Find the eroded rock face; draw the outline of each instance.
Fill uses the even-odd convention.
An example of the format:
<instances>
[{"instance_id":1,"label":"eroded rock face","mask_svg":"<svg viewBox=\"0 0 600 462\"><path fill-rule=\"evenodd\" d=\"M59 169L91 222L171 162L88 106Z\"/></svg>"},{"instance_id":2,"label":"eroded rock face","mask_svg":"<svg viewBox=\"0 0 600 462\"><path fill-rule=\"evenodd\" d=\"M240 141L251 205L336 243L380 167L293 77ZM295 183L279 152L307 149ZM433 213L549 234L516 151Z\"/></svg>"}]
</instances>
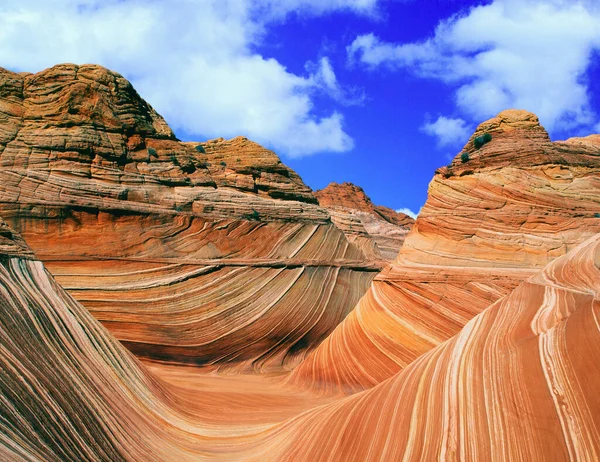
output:
<instances>
[{"instance_id":1,"label":"eroded rock face","mask_svg":"<svg viewBox=\"0 0 600 462\"><path fill-rule=\"evenodd\" d=\"M376 277L367 293L348 317L292 374L290 383L303 387L314 387L326 393L353 392L374 386L411 364L415 359L459 332L467 322L493 302L505 296L520 283L557 257L561 256L600 231L600 144L595 136L552 143L536 116L525 111L508 110L480 125L464 148L449 165L438 170L429 187L427 201L404 243L396 262ZM475 140L487 132L492 140L475 149ZM467 152L469 158L465 163L461 159L462 152Z\"/></svg>"},{"instance_id":2,"label":"eroded rock face","mask_svg":"<svg viewBox=\"0 0 600 462\"><path fill-rule=\"evenodd\" d=\"M379 269L331 223L329 214L295 172L285 166L274 153L242 137L194 143L178 141L164 120L142 99L124 77L98 66L65 64L32 75L0 70L0 214L20 234L58 280L130 349L141 356L169 361L258 369L292 367L345 317Z\"/></svg>"},{"instance_id":3,"label":"eroded rock face","mask_svg":"<svg viewBox=\"0 0 600 462\"><path fill-rule=\"evenodd\" d=\"M353 243L358 247L371 259L377 261L389 261L395 259L414 221L411 217L382 206L375 206L362 188L347 182L342 184L332 183L325 188L314 193L320 204L330 212L333 221L345 234L349 241Z\"/></svg>"},{"instance_id":4,"label":"eroded rock face","mask_svg":"<svg viewBox=\"0 0 600 462\"><path fill-rule=\"evenodd\" d=\"M600 403L595 392L600 383L600 331L597 319L600 308L600 234L555 261L467 323L458 335L420 357L403 370L371 389L307 413L282 428L275 449L275 459L319 460L330 457L340 460L494 460L596 460L600 454Z\"/></svg>"},{"instance_id":5,"label":"eroded rock face","mask_svg":"<svg viewBox=\"0 0 600 462\"><path fill-rule=\"evenodd\" d=\"M283 392L258 393L252 381L246 388L227 386L209 390L206 378L200 387L186 386L195 368L178 366L167 382L154 375L155 365L141 363L54 280L13 231L2 225L14 237L13 250L6 252L0 246L0 358L0 455L3 460L288 460L441 460L455 458L469 460L597 460L600 453L600 402L596 396L600 383L600 302L600 234L592 238L555 261L467 323L458 335L427 353L376 387L332 402L319 401L307 394L296 394L293 407Z\"/></svg>"}]
</instances>

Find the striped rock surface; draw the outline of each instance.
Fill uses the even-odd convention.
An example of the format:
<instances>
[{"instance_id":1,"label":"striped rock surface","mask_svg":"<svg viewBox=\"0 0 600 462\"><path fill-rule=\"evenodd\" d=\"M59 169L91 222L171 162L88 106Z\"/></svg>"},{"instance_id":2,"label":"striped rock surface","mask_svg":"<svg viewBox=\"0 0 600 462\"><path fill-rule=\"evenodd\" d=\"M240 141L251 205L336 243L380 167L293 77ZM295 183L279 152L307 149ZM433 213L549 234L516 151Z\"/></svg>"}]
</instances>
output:
<instances>
[{"instance_id":1,"label":"striped rock surface","mask_svg":"<svg viewBox=\"0 0 600 462\"><path fill-rule=\"evenodd\" d=\"M524 111L509 110L480 125L464 149L470 159L463 164L460 153L450 165L439 170L430 184L427 201L404 243L396 262L376 277L367 293L348 317L293 373L289 383L304 388L315 388L327 393L349 393L368 388L390 377L435 346L455 335L473 317L494 301L504 297L522 281L554 259L600 231L600 136L551 142L536 116ZM493 140L475 150L474 139L490 132Z\"/></svg>"},{"instance_id":2,"label":"striped rock surface","mask_svg":"<svg viewBox=\"0 0 600 462\"><path fill-rule=\"evenodd\" d=\"M283 424L272 437L269 455L278 460L354 460L359 461L400 460L465 460L596 461L600 456L600 400L597 393L600 382L600 235L596 235L521 284L510 294L492 305L465 325L458 335L421 356L402 371L371 389L315 409Z\"/></svg>"},{"instance_id":3,"label":"striped rock surface","mask_svg":"<svg viewBox=\"0 0 600 462\"><path fill-rule=\"evenodd\" d=\"M331 183L325 188L314 193L320 204L330 212L332 220L344 233L348 239L365 253L371 260L384 262L395 259L410 229L414 223L414 219L407 215L382 206L375 206L362 188L351 183L346 182L341 184Z\"/></svg>"},{"instance_id":4,"label":"striped rock surface","mask_svg":"<svg viewBox=\"0 0 600 462\"><path fill-rule=\"evenodd\" d=\"M166 366L144 366L54 280L17 237L5 245L0 264L0 456L5 460L165 460L451 460L559 460L596 461L600 454L600 401L597 396L600 379L600 234L553 262L467 323L458 335L426 353L402 371L373 388L348 397L325 401L299 393L294 401L273 383L258 393L254 383L245 381L245 386L209 387L205 377L201 387L190 387L195 368L175 367L168 380L157 378L154 367L162 368L161 377L167 377Z\"/></svg>"},{"instance_id":5,"label":"striped rock surface","mask_svg":"<svg viewBox=\"0 0 600 462\"><path fill-rule=\"evenodd\" d=\"M0 214L21 235L59 281L131 350L143 357L183 363L220 365L255 370L293 367L334 329L358 301L380 268L344 237L303 181L272 152L242 137L198 143L179 142L164 120L135 91L123 77L99 66L60 65L36 74L17 74L0 69Z\"/></svg>"}]
</instances>

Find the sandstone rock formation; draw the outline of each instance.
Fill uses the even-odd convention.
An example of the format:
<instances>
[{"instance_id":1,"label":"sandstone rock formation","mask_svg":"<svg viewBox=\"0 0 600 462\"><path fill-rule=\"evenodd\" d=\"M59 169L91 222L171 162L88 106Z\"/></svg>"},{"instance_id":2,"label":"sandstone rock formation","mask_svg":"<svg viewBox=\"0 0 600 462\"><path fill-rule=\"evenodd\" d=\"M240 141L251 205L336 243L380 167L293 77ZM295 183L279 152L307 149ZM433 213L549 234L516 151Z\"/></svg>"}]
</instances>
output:
<instances>
[{"instance_id":1,"label":"sandstone rock formation","mask_svg":"<svg viewBox=\"0 0 600 462\"><path fill-rule=\"evenodd\" d=\"M319 206L309 187L272 152L244 138L193 143L178 141L166 123L136 92L122 76L97 66L60 65L39 73L26 75L0 70L0 214L19 233L62 284L125 345L140 356L184 363L228 365L250 369L292 367L342 320L364 292L378 269L332 224L328 212Z\"/></svg>"},{"instance_id":2,"label":"sandstone rock formation","mask_svg":"<svg viewBox=\"0 0 600 462\"><path fill-rule=\"evenodd\" d=\"M35 75L0 72L0 460L130 460L135 461L264 460L599 460L600 452L600 238L600 139L598 135L552 143L533 113L510 110L482 124L450 165L439 169L430 186L428 200L395 261L376 277L361 299L379 267L374 260L391 253L391 227L366 225L378 220L401 227L407 224L347 184L316 195L275 154L244 138L193 143L178 141L162 118L119 75L97 66L61 65Z\"/></svg>"},{"instance_id":3,"label":"sandstone rock formation","mask_svg":"<svg viewBox=\"0 0 600 462\"><path fill-rule=\"evenodd\" d=\"M600 453L600 404L596 391L600 385L600 235L595 236L552 263L470 321L457 336L428 352L402 371L372 389L329 403L315 399L302 411L302 406L291 408L285 401L238 389L233 394L226 388L207 392L183 387L175 378L163 381L134 357L76 301L62 289L9 228L1 226L11 233L12 250L2 252L0 260L0 407L0 456L5 460L266 460L490 460L559 460L596 461ZM259 418L237 427L226 410L237 407L254 410ZM242 396L243 404L235 402L235 394Z\"/></svg>"},{"instance_id":4,"label":"sandstone rock formation","mask_svg":"<svg viewBox=\"0 0 600 462\"><path fill-rule=\"evenodd\" d=\"M387 261L395 259L405 238L414 222L411 217L382 206L375 206L362 188L351 183L346 182L341 184L331 183L325 188L314 193L320 204L330 212L332 220L345 234L348 239L365 253L370 259Z\"/></svg>"},{"instance_id":5,"label":"sandstone rock formation","mask_svg":"<svg viewBox=\"0 0 600 462\"><path fill-rule=\"evenodd\" d=\"M467 322L491 303L505 296L521 282L551 261L600 231L600 147L595 137L552 143L535 115L524 111L509 110L480 125L463 150L469 154L469 161L462 163L460 152L449 166L439 169L429 187L428 199L404 243L396 262L377 276L368 292L349 316L293 373L289 383L303 387L313 387L329 393L352 392L371 387L397 373L421 355L458 333ZM491 133L492 140L477 150L473 141L484 133Z\"/></svg>"},{"instance_id":6,"label":"sandstone rock formation","mask_svg":"<svg viewBox=\"0 0 600 462\"><path fill-rule=\"evenodd\" d=\"M600 323L600 235L596 235L520 285L510 294L492 305L465 325L458 335L420 357L399 373L369 390L313 410L281 426L276 435L278 444L274 446L274 459L285 460L450 460L468 460L595 461L600 455L600 403L596 391L600 383Z\"/></svg>"}]
</instances>

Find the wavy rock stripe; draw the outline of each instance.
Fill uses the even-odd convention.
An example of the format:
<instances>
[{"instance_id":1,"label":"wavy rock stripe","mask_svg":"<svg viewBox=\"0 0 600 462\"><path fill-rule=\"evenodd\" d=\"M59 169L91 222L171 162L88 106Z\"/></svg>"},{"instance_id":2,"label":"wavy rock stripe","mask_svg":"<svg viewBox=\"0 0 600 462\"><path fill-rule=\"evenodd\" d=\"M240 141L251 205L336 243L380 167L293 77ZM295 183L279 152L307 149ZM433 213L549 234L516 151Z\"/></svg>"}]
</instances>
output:
<instances>
[{"instance_id":1,"label":"wavy rock stripe","mask_svg":"<svg viewBox=\"0 0 600 462\"><path fill-rule=\"evenodd\" d=\"M144 421L143 410L146 406L160 414L166 411L154 397L161 392L142 371L133 357L91 317L87 311L64 292L49 276L40 262L4 257L0 270L1 337L0 362L2 366L0 376L0 445L9 460L124 460L128 457L134 460L148 459L156 455L168 456L166 450L150 440L157 430Z\"/></svg>"},{"instance_id":2,"label":"wavy rock stripe","mask_svg":"<svg viewBox=\"0 0 600 462\"><path fill-rule=\"evenodd\" d=\"M48 267L60 283L137 356L192 364L221 365L234 364L239 368L260 370L275 369L280 366L293 367L304 357L310 346L319 344L345 316L367 288L374 273L329 266L285 268L234 266L204 266L104 261L100 262L48 262Z\"/></svg>"},{"instance_id":3,"label":"wavy rock stripe","mask_svg":"<svg viewBox=\"0 0 600 462\"><path fill-rule=\"evenodd\" d=\"M276 154L242 137L201 142L180 142L159 114L154 111L122 76L99 66L59 65L36 74L16 74L0 68L0 214L24 238L40 260L47 262L65 286L122 341L140 356L168 361L238 367L249 371L292 367L331 332L360 298L380 266L348 241L297 174L283 164Z\"/></svg>"},{"instance_id":4,"label":"wavy rock stripe","mask_svg":"<svg viewBox=\"0 0 600 462\"><path fill-rule=\"evenodd\" d=\"M600 456L600 402L597 392L600 382L600 236L597 235L523 283L511 293L468 322L457 336L426 353L399 373L369 390L310 411L280 426L268 450L269 456L279 460L493 460L596 461Z\"/></svg>"},{"instance_id":5,"label":"wavy rock stripe","mask_svg":"<svg viewBox=\"0 0 600 462\"><path fill-rule=\"evenodd\" d=\"M467 322L497 300L507 295L524 279L532 274L532 270L506 270L486 268L463 269L459 271L453 268L392 266L376 277L371 286L351 313L319 347L306 358L287 380L289 384L326 394L353 393L371 387L395 374L420 356L459 332Z\"/></svg>"},{"instance_id":6,"label":"wavy rock stripe","mask_svg":"<svg viewBox=\"0 0 600 462\"><path fill-rule=\"evenodd\" d=\"M481 124L463 149L471 158L464 164L458 154L449 166L438 170L429 187L427 201L403 247L399 262L456 266L475 266L542 267L598 232L598 219L594 215L600 212L600 141L597 136L552 143L536 116L525 111L508 110ZM492 141L477 150L473 147L473 140L484 133L492 134Z\"/></svg>"},{"instance_id":7,"label":"wavy rock stripe","mask_svg":"<svg viewBox=\"0 0 600 462\"><path fill-rule=\"evenodd\" d=\"M9 460L304 460L560 460L595 461L600 453L600 401L596 394L600 380L600 234L553 263L467 323L458 335L423 355L398 374L367 391L329 403L316 401L295 407L280 391L266 397L230 384L228 389L204 381L203 391L190 387L192 370L183 374L180 367L157 365L166 381L159 382L52 279L39 261L4 256L0 268L0 409L0 453ZM229 411L221 418L215 409L239 409L243 426L232 425ZM266 409L266 420L251 419L250 409L261 415L261 405Z\"/></svg>"},{"instance_id":8,"label":"wavy rock stripe","mask_svg":"<svg viewBox=\"0 0 600 462\"><path fill-rule=\"evenodd\" d=\"M13 251L0 257L0 456L7 461L45 461L84 460L94 461L201 460L238 460L251 458L253 449L263 438L264 432L274 424L325 402L300 394L289 394L272 382L257 376L229 379L204 375L196 368L150 364L146 368L90 315L88 311L60 287L40 262L32 259L28 249L15 240Z\"/></svg>"},{"instance_id":9,"label":"wavy rock stripe","mask_svg":"<svg viewBox=\"0 0 600 462\"><path fill-rule=\"evenodd\" d=\"M326 393L350 393L370 387L392 376L428 350L458 333L467 322L492 302L500 299L535 271L600 231L600 143L597 136L552 143L535 115L522 111L504 111L499 116L481 124L463 150L469 152L470 160L464 164L458 155L450 165L439 170L430 185L426 203L405 241L395 262L374 280L372 286L351 314L336 329L291 375L288 382L303 389L311 388ZM473 139L485 132L492 133L492 141L476 151L473 146Z\"/></svg>"}]
</instances>

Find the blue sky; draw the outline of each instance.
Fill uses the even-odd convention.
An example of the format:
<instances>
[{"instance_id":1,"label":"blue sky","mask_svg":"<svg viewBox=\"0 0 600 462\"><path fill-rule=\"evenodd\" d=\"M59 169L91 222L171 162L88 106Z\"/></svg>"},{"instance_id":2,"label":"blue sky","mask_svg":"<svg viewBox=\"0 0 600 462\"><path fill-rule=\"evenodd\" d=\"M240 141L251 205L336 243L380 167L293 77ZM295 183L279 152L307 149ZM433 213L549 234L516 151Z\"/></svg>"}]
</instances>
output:
<instances>
[{"instance_id":1,"label":"blue sky","mask_svg":"<svg viewBox=\"0 0 600 462\"><path fill-rule=\"evenodd\" d=\"M120 0L3 0L0 10L0 66L13 70L36 72L59 62L98 63L123 74L167 120L181 140L194 140L245 135L275 150L315 190L333 181L350 181L362 186L375 203L398 209L419 210L426 198L427 186L436 168L447 163L459 151L477 124L506 108L515 107L536 112L554 140L600 131L600 61L600 8L596 0L491 0L475 2L448 0Z\"/></svg>"}]
</instances>

